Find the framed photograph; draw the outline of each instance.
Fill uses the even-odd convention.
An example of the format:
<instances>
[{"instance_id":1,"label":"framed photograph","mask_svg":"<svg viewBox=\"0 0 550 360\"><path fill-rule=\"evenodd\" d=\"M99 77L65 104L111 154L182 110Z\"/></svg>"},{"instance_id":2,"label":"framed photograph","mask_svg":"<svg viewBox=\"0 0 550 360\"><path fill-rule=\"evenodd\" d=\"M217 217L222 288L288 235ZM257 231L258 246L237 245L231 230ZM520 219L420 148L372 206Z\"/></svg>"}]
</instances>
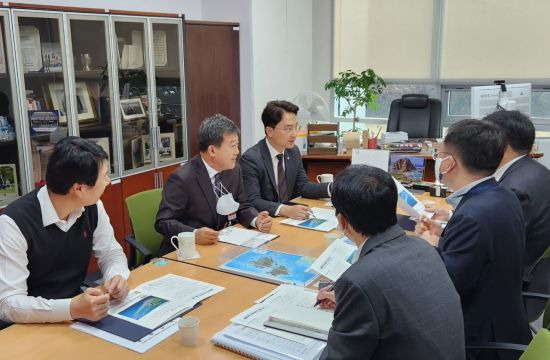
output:
<instances>
[{"instance_id":1,"label":"framed photograph","mask_svg":"<svg viewBox=\"0 0 550 360\"><path fill-rule=\"evenodd\" d=\"M24 72L35 71L39 71L42 67L42 58L40 42L40 34L38 28L34 26L20 26L19 31L20 43L23 67Z\"/></svg>"},{"instance_id":2,"label":"framed photograph","mask_svg":"<svg viewBox=\"0 0 550 360\"><path fill-rule=\"evenodd\" d=\"M175 151L175 140L174 133L160 133L160 140L159 157L161 162L166 161L172 160L176 158Z\"/></svg>"},{"instance_id":3,"label":"framed photograph","mask_svg":"<svg viewBox=\"0 0 550 360\"><path fill-rule=\"evenodd\" d=\"M138 136L130 140L131 147L132 163L132 168L136 168L140 167L144 165L142 147L142 136Z\"/></svg>"},{"instance_id":4,"label":"framed photograph","mask_svg":"<svg viewBox=\"0 0 550 360\"><path fill-rule=\"evenodd\" d=\"M167 43L166 32L162 30L153 30L153 56L156 67L163 67L167 65Z\"/></svg>"},{"instance_id":5,"label":"framed photograph","mask_svg":"<svg viewBox=\"0 0 550 360\"><path fill-rule=\"evenodd\" d=\"M59 43L41 43L42 57L42 66L43 64L42 72L62 72L63 68L62 55L60 45Z\"/></svg>"},{"instance_id":6,"label":"framed photograph","mask_svg":"<svg viewBox=\"0 0 550 360\"><path fill-rule=\"evenodd\" d=\"M16 169L16 164L0 164L0 201L15 198L19 195L18 190L18 185Z\"/></svg>"},{"instance_id":7,"label":"framed photograph","mask_svg":"<svg viewBox=\"0 0 550 360\"><path fill-rule=\"evenodd\" d=\"M80 122L87 122L96 118L94 108L91 101L87 85L83 82L75 82L77 113L77 120ZM59 124L66 124L67 120L66 116L67 110L65 95L64 83L50 83L48 84L53 110L59 110L60 115L59 120Z\"/></svg>"},{"instance_id":8,"label":"framed photograph","mask_svg":"<svg viewBox=\"0 0 550 360\"><path fill-rule=\"evenodd\" d=\"M108 161L110 165L110 155L109 138L107 137L102 137L100 138L87 138L87 140L91 141L98 145L106 152L108 156Z\"/></svg>"},{"instance_id":9,"label":"framed photograph","mask_svg":"<svg viewBox=\"0 0 550 360\"><path fill-rule=\"evenodd\" d=\"M140 98L133 98L129 99L120 99L120 105L122 117L123 120L130 120L142 118L147 117L142 103Z\"/></svg>"},{"instance_id":10,"label":"framed photograph","mask_svg":"<svg viewBox=\"0 0 550 360\"><path fill-rule=\"evenodd\" d=\"M147 164L151 163L150 143L150 136L148 135L142 135L142 150L144 163Z\"/></svg>"},{"instance_id":11,"label":"framed photograph","mask_svg":"<svg viewBox=\"0 0 550 360\"><path fill-rule=\"evenodd\" d=\"M59 118L60 118L58 110L47 110L45 111L28 111L28 115L31 129L36 132L52 132L56 131L59 125Z\"/></svg>"}]
</instances>

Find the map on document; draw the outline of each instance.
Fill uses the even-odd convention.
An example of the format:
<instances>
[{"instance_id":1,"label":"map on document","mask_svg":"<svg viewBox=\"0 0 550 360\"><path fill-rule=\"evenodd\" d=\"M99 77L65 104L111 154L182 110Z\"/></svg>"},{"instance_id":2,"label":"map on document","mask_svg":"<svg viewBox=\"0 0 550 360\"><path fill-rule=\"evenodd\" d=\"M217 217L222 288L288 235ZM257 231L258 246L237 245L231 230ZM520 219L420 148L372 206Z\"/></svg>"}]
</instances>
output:
<instances>
[{"instance_id":1,"label":"map on document","mask_svg":"<svg viewBox=\"0 0 550 360\"><path fill-rule=\"evenodd\" d=\"M312 207L311 209L312 215L309 219L303 220L296 220L288 218L280 222L284 224L298 227L308 229L321 231L328 232L334 229L337 225L337 221L334 209L328 209Z\"/></svg>"},{"instance_id":2,"label":"map on document","mask_svg":"<svg viewBox=\"0 0 550 360\"><path fill-rule=\"evenodd\" d=\"M263 249L252 249L221 265L221 269L249 276L255 278L263 279L277 283L289 283L304 286L308 285L317 275L306 271L313 262L313 258L271 250Z\"/></svg>"}]
</instances>

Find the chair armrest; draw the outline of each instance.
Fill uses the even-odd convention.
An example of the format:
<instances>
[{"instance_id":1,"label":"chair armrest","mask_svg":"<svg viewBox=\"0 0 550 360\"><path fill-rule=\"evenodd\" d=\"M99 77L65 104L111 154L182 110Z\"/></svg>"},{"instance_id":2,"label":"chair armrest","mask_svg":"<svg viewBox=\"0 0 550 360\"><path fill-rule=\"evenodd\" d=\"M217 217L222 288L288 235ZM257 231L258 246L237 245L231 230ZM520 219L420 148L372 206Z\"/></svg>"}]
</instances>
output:
<instances>
[{"instance_id":1,"label":"chair armrest","mask_svg":"<svg viewBox=\"0 0 550 360\"><path fill-rule=\"evenodd\" d=\"M152 256L152 253L142 244L136 240L133 236L134 235L130 235L125 237L125 241L127 242L135 249L144 256L143 264L147 263L151 260Z\"/></svg>"},{"instance_id":2,"label":"chair armrest","mask_svg":"<svg viewBox=\"0 0 550 360\"><path fill-rule=\"evenodd\" d=\"M499 350L518 351L523 352L527 349L527 345L517 344L512 343L490 342L482 342L476 343L466 344L466 349L480 349L495 350Z\"/></svg>"},{"instance_id":3,"label":"chair armrest","mask_svg":"<svg viewBox=\"0 0 550 360\"><path fill-rule=\"evenodd\" d=\"M522 292L522 296L528 298L539 300L550 300L550 294L539 293L531 292Z\"/></svg>"}]
</instances>

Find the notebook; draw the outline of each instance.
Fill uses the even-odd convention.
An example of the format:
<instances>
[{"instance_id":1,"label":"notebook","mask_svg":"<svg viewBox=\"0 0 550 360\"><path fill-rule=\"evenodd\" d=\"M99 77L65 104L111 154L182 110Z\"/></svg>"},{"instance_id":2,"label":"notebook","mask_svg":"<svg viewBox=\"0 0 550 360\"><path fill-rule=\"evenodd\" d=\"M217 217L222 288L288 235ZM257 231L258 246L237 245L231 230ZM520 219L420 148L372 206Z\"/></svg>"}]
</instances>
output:
<instances>
[{"instance_id":1,"label":"notebook","mask_svg":"<svg viewBox=\"0 0 550 360\"><path fill-rule=\"evenodd\" d=\"M264 324L266 326L298 334L317 339L326 341L328 337L328 333L333 321L334 315L333 311L328 311L317 308L306 308L295 306L288 306L272 314Z\"/></svg>"}]
</instances>

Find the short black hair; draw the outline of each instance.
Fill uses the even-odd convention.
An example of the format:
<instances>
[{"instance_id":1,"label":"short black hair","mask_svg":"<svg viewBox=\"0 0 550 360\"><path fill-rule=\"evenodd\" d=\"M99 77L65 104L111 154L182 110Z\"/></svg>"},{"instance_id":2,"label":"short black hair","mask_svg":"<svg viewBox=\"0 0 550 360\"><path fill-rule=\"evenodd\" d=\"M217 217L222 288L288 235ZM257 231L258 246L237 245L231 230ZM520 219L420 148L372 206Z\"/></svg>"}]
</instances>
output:
<instances>
[{"instance_id":1,"label":"short black hair","mask_svg":"<svg viewBox=\"0 0 550 360\"><path fill-rule=\"evenodd\" d=\"M240 131L233 121L221 114L216 114L204 119L198 130L198 134L199 150L202 152L206 151L211 144L218 147L223 143L224 135L227 134L240 134Z\"/></svg>"},{"instance_id":2,"label":"short black hair","mask_svg":"<svg viewBox=\"0 0 550 360\"><path fill-rule=\"evenodd\" d=\"M264 125L264 128L267 127L275 128L277 124L281 121L283 116L285 112L292 113L296 115L299 111L299 107L292 103L287 101L281 100L268 102L262 113L262 121Z\"/></svg>"},{"instance_id":3,"label":"short black hair","mask_svg":"<svg viewBox=\"0 0 550 360\"><path fill-rule=\"evenodd\" d=\"M59 141L55 146L53 152L48 161L46 173L46 183L49 190L56 194L63 195L67 194L72 186L76 183L94 186L98 177L100 167L108 158L107 153L98 145L88 140L78 137L70 136Z\"/></svg>"},{"instance_id":4,"label":"short black hair","mask_svg":"<svg viewBox=\"0 0 550 360\"><path fill-rule=\"evenodd\" d=\"M535 139L535 128L531 120L524 114L519 111L510 111L500 110L486 116L483 120L491 122L499 126L504 132L506 142L515 152L523 154L528 154L532 149Z\"/></svg>"},{"instance_id":5,"label":"short black hair","mask_svg":"<svg viewBox=\"0 0 550 360\"><path fill-rule=\"evenodd\" d=\"M498 167L502 159L506 145L503 131L496 125L490 122L471 119L467 119L456 123L450 127L444 140L444 144L449 147L451 154L460 160L466 170L474 174L488 176L492 174Z\"/></svg>"},{"instance_id":6,"label":"short black hair","mask_svg":"<svg viewBox=\"0 0 550 360\"><path fill-rule=\"evenodd\" d=\"M386 172L378 168L365 165L350 165L335 178L332 188L331 200L337 214L341 214L347 220L354 230L366 236L371 236L383 232L390 227L396 224L397 188L391 176Z\"/></svg>"}]
</instances>

